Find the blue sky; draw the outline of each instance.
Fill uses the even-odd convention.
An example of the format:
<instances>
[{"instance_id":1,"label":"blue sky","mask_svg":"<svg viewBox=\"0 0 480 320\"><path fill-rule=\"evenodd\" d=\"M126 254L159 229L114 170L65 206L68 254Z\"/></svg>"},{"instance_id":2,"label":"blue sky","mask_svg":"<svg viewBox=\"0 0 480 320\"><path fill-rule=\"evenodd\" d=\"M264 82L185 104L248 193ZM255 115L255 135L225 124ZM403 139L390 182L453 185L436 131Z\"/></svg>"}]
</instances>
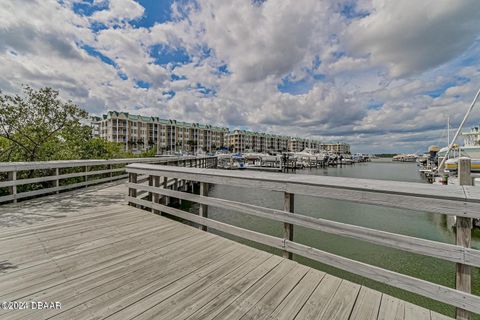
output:
<instances>
[{"instance_id":1,"label":"blue sky","mask_svg":"<svg viewBox=\"0 0 480 320\"><path fill-rule=\"evenodd\" d=\"M313 137L327 141L345 141L351 143L353 151L376 152L420 152L433 143L443 144L447 116L457 125L480 83L479 61L480 55L480 2L472 0L453 2L446 0L424 0L421 5L412 0L342 1L286 0L281 2L241 0L232 3L221 0L142 1L128 0L54 0L22 2L7 0L0 13L0 90L7 92L18 92L23 82L35 87L52 86L94 115L111 110L119 110L182 120L291 135ZM468 125L480 123L480 112L475 111Z\"/></svg>"}]
</instances>

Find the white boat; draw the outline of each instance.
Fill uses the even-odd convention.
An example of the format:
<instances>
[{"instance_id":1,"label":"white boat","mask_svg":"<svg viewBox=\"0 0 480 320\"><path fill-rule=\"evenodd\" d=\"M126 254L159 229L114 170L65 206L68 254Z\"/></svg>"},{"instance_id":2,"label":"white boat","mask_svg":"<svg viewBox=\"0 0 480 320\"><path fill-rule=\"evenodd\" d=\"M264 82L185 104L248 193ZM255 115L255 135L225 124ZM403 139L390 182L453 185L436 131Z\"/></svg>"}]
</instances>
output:
<instances>
[{"instance_id":1,"label":"white boat","mask_svg":"<svg viewBox=\"0 0 480 320\"><path fill-rule=\"evenodd\" d=\"M416 162L416 161L418 157L416 154L401 154L394 156L392 159L392 161L409 162Z\"/></svg>"},{"instance_id":2,"label":"white boat","mask_svg":"<svg viewBox=\"0 0 480 320\"><path fill-rule=\"evenodd\" d=\"M446 160L445 165L445 171L452 172L456 172L458 169L458 162L459 158L457 157L458 158L453 158ZM480 171L480 159L471 159L471 172L479 173Z\"/></svg>"},{"instance_id":3,"label":"white boat","mask_svg":"<svg viewBox=\"0 0 480 320\"><path fill-rule=\"evenodd\" d=\"M445 162L445 171L456 171L458 168L458 161L459 157L467 157L471 159L471 172L480 172L480 127L477 126L472 128L469 132L463 132L462 135L464 138L464 146L453 145L450 151L449 157ZM445 157L449 147L443 147L438 153L438 157Z\"/></svg>"},{"instance_id":4,"label":"white boat","mask_svg":"<svg viewBox=\"0 0 480 320\"><path fill-rule=\"evenodd\" d=\"M245 160L243 156L239 154L220 154L218 155L217 156L217 168L225 169L230 170L241 169L245 169L246 167Z\"/></svg>"},{"instance_id":5,"label":"white boat","mask_svg":"<svg viewBox=\"0 0 480 320\"><path fill-rule=\"evenodd\" d=\"M247 152L243 154L246 164L256 166L261 166L264 157L269 156L266 154L251 152Z\"/></svg>"},{"instance_id":6,"label":"white boat","mask_svg":"<svg viewBox=\"0 0 480 320\"><path fill-rule=\"evenodd\" d=\"M297 167L304 168L316 167L328 157L329 156L325 153L319 153L312 149L307 148L302 151L293 153L293 158L297 160Z\"/></svg>"}]
</instances>

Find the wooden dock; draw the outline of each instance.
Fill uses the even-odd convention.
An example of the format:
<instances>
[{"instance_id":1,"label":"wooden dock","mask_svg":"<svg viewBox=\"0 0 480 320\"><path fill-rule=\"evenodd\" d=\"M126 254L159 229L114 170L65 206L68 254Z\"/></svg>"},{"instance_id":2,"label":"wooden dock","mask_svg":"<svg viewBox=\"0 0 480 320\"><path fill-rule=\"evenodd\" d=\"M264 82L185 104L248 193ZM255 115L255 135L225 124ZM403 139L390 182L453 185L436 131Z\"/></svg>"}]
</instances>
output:
<instances>
[{"instance_id":1,"label":"wooden dock","mask_svg":"<svg viewBox=\"0 0 480 320\"><path fill-rule=\"evenodd\" d=\"M0 207L2 226L0 234L0 289L1 301L61 302L61 309L31 310L0 310L0 319L285 319L448 319L447 317L370 289L299 264L293 261L270 254L149 212L128 206L124 199L126 185L118 184L81 190ZM28 213L24 220L19 218L21 212Z\"/></svg>"}]
</instances>

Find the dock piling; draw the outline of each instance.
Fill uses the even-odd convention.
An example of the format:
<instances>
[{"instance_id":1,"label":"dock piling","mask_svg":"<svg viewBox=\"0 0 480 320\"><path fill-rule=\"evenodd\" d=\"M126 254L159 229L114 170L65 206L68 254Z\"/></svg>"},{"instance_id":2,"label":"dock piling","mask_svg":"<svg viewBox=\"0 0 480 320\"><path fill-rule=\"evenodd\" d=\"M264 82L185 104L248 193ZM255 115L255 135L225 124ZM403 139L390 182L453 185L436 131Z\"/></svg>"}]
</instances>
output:
<instances>
[{"instance_id":1,"label":"dock piling","mask_svg":"<svg viewBox=\"0 0 480 320\"><path fill-rule=\"evenodd\" d=\"M284 194L284 211L289 212L294 212L294 194L286 192ZM286 240L293 241L293 224L288 223L284 223L284 241ZM285 250L284 252L283 250L283 257L292 260L293 256L291 252Z\"/></svg>"},{"instance_id":2,"label":"dock piling","mask_svg":"<svg viewBox=\"0 0 480 320\"><path fill-rule=\"evenodd\" d=\"M471 248L472 218L457 216L456 227L456 244L467 248ZM456 289L464 292L471 293L471 266L459 263L456 263ZM458 176L460 185L472 185L471 170L471 158L461 157L458 163ZM469 311L457 307L456 312L456 319L460 320L469 320L471 317Z\"/></svg>"}]
</instances>

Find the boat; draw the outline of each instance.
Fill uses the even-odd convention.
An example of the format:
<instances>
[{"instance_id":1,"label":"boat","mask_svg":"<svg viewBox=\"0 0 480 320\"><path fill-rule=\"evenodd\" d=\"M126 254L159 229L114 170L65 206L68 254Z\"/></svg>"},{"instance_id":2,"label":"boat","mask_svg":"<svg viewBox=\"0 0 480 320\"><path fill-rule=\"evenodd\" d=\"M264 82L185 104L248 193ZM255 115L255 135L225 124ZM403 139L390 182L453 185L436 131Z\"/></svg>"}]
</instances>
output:
<instances>
[{"instance_id":1,"label":"boat","mask_svg":"<svg viewBox=\"0 0 480 320\"><path fill-rule=\"evenodd\" d=\"M472 159L480 159L480 126L472 127L469 132L463 132L462 135L464 138L464 146L459 146L456 144L452 145L451 151L453 151L453 157L448 158L454 158L463 156L468 157ZM438 157L445 157L449 147L443 147L438 153Z\"/></svg>"},{"instance_id":2,"label":"boat","mask_svg":"<svg viewBox=\"0 0 480 320\"><path fill-rule=\"evenodd\" d=\"M257 166L261 166L264 157L268 155L260 153L258 153L252 152L254 151L250 151L243 154L245 161L248 165Z\"/></svg>"},{"instance_id":3,"label":"boat","mask_svg":"<svg viewBox=\"0 0 480 320\"><path fill-rule=\"evenodd\" d=\"M246 167L245 161L244 157L240 154L218 154L217 157L217 168L230 170L241 169L245 169Z\"/></svg>"},{"instance_id":4,"label":"boat","mask_svg":"<svg viewBox=\"0 0 480 320\"><path fill-rule=\"evenodd\" d=\"M409 162L416 162L418 157L416 154L401 154L394 156L392 159L392 161Z\"/></svg>"},{"instance_id":5,"label":"boat","mask_svg":"<svg viewBox=\"0 0 480 320\"><path fill-rule=\"evenodd\" d=\"M450 154L445 163L445 170L449 172L456 172L458 169L458 159L461 157L467 157L471 159L471 172L480 172L480 126L474 126L471 130L467 132L463 132L462 135L464 138L464 145L460 146L456 144L452 145L450 149ZM443 148L438 151L438 157L444 158L448 150L448 146Z\"/></svg>"},{"instance_id":6,"label":"boat","mask_svg":"<svg viewBox=\"0 0 480 320\"><path fill-rule=\"evenodd\" d=\"M452 158L445 161L445 171L452 172L456 172L458 169L458 162L459 158L458 157L456 158ZM478 173L480 173L480 159L471 159L471 172Z\"/></svg>"}]
</instances>

